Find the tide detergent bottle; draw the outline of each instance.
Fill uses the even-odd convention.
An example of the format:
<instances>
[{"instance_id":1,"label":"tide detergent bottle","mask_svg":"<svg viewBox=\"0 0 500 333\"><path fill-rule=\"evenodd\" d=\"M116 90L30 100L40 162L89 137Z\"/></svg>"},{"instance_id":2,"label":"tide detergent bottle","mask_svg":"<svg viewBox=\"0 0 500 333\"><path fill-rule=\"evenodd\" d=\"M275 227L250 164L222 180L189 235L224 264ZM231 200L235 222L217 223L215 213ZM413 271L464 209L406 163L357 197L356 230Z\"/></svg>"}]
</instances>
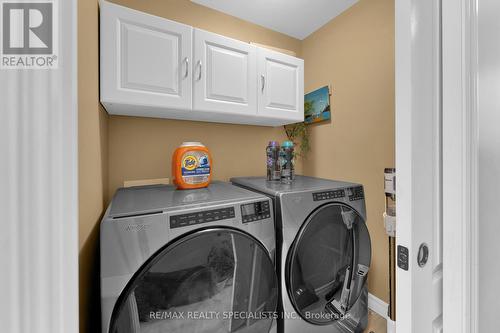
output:
<instances>
[{"instance_id":1,"label":"tide detergent bottle","mask_svg":"<svg viewBox=\"0 0 500 333\"><path fill-rule=\"evenodd\" d=\"M204 145L199 142L185 142L174 151L172 159L172 176L173 182L178 189L193 189L206 187L210 184L211 176L212 161L209 150Z\"/></svg>"}]
</instances>

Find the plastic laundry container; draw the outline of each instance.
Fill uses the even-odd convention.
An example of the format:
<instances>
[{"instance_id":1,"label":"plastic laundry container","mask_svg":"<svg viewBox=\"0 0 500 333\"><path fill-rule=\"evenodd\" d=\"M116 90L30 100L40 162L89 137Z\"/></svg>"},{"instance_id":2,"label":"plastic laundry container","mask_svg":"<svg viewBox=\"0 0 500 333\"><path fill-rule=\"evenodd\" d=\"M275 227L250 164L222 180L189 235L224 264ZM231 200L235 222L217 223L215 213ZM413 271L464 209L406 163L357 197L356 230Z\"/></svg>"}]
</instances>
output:
<instances>
[{"instance_id":1,"label":"plastic laundry container","mask_svg":"<svg viewBox=\"0 0 500 333\"><path fill-rule=\"evenodd\" d=\"M209 185L211 180L212 162L211 156L209 150L204 145L199 142L185 142L175 150L172 159L172 178L174 183L178 189L190 189L203 188Z\"/></svg>"}]
</instances>

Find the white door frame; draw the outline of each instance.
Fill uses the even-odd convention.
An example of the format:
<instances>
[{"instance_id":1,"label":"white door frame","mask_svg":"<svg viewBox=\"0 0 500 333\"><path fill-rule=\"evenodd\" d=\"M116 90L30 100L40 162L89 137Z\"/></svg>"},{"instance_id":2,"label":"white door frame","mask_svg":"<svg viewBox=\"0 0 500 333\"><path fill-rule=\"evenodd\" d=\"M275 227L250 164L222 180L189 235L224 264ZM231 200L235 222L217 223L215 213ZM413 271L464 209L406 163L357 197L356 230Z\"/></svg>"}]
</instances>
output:
<instances>
[{"instance_id":1,"label":"white door frame","mask_svg":"<svg viewBox=\"0 0 500 333\"><path fill-rule=\"evenodd\" d=\"M434 93L442 95L442 136L441 140L442 176L441 180L443 229L442 233L443 291L443 306L442 326L443 332L477 332L478 292L478 254L477 169L478 157L477 104L477 0L440 0L442 69L442 90ZM432 24L422 14L422 6L432 0L396 0L396 165L398 176L398 244L408 245L410 254L410 263L415 260L416 252L412 224L420 222L415 217L415 212L427 208L414 196L416 184L426 179L416 171L424 162L421 157L430 159L432 154L418 154L419 146L412 145L412 141L422 138L422 132L426 132L424 116L417 110L415 101L422 96L422 90L413 85L422 73L433 70L421 60L424 53L414 43L420 25ZM416 318L419 308L426 306L418 296L416 276L397 269L397 332L416 333L415 324L421 318Z\"/></svg>"},{"instance_id":2,"label":"white door frame","mask_svg":"<svg viewBox=\"0 0 500 333\"><path fill-rule=\"evenodd\" d=\"M442 131L441 62L441 0L396 0L396 136L397 212L396 253L401 248L407 250L397 257L407 262L406 268L396 267L396 332L409 333L439 332L442 327L442 297L443 257L442 252ZM428 260L421 268L417 262L417 255L420 247L428 249Z\"/></svg>"},{"instance_id":3,"label":"white door frame","mask_svg":"<svg viewBox=\"0 0 500 333\"><path fill-rule=\"evenodd\" d=\"M478 187L478 145L477 94L477 52L478 48L477 11L477 0L443 0L443 241L444 245L443 258L444 263L443 282L443 326L445 332L470 333L478 332L478 256L478 213L477 209Z\"/></svg>"}]
</instances>

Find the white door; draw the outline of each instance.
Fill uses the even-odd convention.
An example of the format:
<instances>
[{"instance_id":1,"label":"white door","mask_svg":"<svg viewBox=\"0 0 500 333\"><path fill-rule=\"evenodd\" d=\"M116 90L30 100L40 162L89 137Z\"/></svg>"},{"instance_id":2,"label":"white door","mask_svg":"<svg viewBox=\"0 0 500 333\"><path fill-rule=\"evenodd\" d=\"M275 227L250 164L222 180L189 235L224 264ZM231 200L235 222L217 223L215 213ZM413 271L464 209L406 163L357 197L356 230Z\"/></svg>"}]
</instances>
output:
<instances>
[{"instance_id":1,"label":"white door","mask_svg":"<svg viewBox=\"0 0 500 333\"><path fill-rule=\"evenodd\" d=\"M259 85L258 89L259 107L258 116L277 118L300 122L304 120L304 60L263 48L258 48L258 73Z\"/></svg>"},{"instance_id":2,"label":"white door","mask_svg":"<svg viewBox=\"0 0 500 333\"><path fill-rule=\"evenodd\" d=\"M192 55L192 28L188 26L107 2L103 1L100 8L101 24L100 32L101 44L101 100L105 103L117 103L179 109L192 109L192 80L190 63ZM108 108L108 112L112 112L113 108Z\"/></svg>"},{"instance_id":3,"label":"white door","mask_svg":"<svg viewBox=\"0 0 500 333\"><path fill-rule=\"evenodd\" d=\"M256 88L256 46L202 30L195 29L194 36L194 62L193 66L194 94L194 109L198 110L211 111L235 114L256 114L257 105Z\"/></svg>"},{"instance_id":4,"label":"white door","mask_svg":"<svg viewBox=\"0 0 500 333\"><path fill-rule=\"evenodd\" d=\"M396 159L397 181L397 233L396 237L398 266L396 273L396 314L396 332L413 333L442 332L443 322L443 289L442 176L442 158L441 139L442 135L441 48L441 14L440 1L428 0L396 0Z\"/></svg>"}]
</instances>

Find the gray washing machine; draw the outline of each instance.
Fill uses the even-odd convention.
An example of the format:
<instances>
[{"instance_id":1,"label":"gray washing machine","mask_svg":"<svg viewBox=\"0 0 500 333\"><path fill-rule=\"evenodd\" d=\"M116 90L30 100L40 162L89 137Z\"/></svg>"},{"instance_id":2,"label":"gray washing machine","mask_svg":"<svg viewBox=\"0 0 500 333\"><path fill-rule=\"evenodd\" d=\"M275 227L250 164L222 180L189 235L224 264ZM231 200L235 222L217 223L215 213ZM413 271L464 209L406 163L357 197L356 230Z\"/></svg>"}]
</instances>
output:
<instances>
[{"instance_id":1,"label":"gray washing machine","mask_svg":"<svg viewBox=\"0 0 500 333\"><path fill-rule=\"evenodd\" d=\"M278 282L274 264L275 240L272 203L269 197L222 182L215 182L205 189L179 191L170 186L150 186L118 189L101 223L100 245L101 249L101 285L102 333L211 332L276 332L276 320L271 313L275 313L278 301Z\"/></svg>"},{"instance_id":2,"label":"gray washing machine","mask_svg":"<svg viewBox=\"0 0 500 333\"><path fill-rule=\"evenodd\" d=\"M366 223L366 212L363 187L358 184L300 176L290 185L266 181L265 177L232 178L233 184L264 194L272 198L275 212L277 244L277 269L280 280L280 292L278 332L294 333L351 332L362 332L366 328L368 314L366 281L371 259L371 245Z\"/></svg>"}]
</instances>

